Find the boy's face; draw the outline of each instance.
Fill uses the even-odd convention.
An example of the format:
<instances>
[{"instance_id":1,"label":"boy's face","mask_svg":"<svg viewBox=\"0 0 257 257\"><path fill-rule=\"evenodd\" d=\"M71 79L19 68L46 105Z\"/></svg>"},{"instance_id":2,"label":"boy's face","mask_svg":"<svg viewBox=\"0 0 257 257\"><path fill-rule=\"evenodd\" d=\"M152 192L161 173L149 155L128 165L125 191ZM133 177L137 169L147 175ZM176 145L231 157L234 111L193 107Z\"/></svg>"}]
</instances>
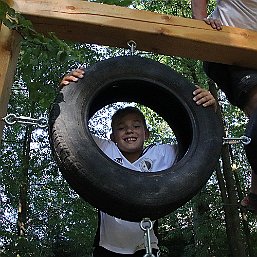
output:
<instances>
[{"instance_id":1,"label":"boy's face","mask_svg":"<svg viewBox=\"0 0 257 257\"><path fill-rule=\"evenodd\" d=\"M116 143L118 147L125 157L127 157L126 154L131 154L133 153L139 157L141 154L143 149L144 141L148 139L149 137L149 131L145 128L144 123L141 117L136 113L130 113L117 120L113 125L113 130L111 136L112 141Z\"/></svg>"}]
</instances>

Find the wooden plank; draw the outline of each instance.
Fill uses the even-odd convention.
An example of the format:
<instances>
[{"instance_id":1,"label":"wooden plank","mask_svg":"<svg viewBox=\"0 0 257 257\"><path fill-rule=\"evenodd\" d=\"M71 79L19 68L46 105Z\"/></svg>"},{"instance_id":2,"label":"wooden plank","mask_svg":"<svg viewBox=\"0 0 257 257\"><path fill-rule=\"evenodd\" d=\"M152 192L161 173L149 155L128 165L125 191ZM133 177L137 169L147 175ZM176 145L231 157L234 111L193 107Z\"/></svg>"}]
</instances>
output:
<instances>
[{"instance_id":1,"label":"wooden plank","mask_svg":"<svg viewBox=\"0 0 257 257\"><path fill-rule=\"evenodd\" d=\"M13 82L13 78L15 73L17 60L18 60L19 51L19 47L20 37L17 32L9 30L8 28L1 24L0 31L0 88L0 143L1 141L3 128L5 124L2 119L2 118L6 116L8 103L10 97L11 87Z\"/></svg>"},{"instance_id":2,"label":"wooden plank","mask_svg":"<svg viewBox=\"0 0 257 257\"><path fill-rule=\"evenodd\" d=\"M222 31L216 31L211 28L202 21L144 11L109 5L95 3L79 0L14 0L14 8L32 21L35 27L39 32L46 33L50 31L55 32L58 37L67 40L78 42L93 43L101 45L114 46L127 48L127 42L133 39L137 44L137 49L168 55L172 55L237 65L257 68L257 32L253 31L229 27L224 27Z\"/></svg>"}]
</instances>

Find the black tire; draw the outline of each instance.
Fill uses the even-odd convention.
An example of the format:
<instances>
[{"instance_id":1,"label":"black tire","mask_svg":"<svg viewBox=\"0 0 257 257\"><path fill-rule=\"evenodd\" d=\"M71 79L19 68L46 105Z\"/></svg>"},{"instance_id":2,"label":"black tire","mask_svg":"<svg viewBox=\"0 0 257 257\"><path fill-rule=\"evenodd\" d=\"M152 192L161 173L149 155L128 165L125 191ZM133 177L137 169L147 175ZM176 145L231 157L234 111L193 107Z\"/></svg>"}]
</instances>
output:
<instances>
[{"instance_id":1,"label":"black tire","mask_svg":"<svg viewBox=\"0 0 257 257\"><path fill-rule=\"evenodd\" d=\"M146 217L156 219L165 216L184 204L198 192L210 177L219 157L222 144L222 133L221 124L212 108L206 108L196 105L192 98L192 93L196 87L182 76L168 67L150 59L133 56L127 57L118 57L99 62L87 69L85 78L62 89L51 110L49 122L50 128L50 139L54 154L57 159L61 172L72 188L85 200L94 206L111 215L130 221L139 221ZM162 116L172 128L176 136L179 147L179 160L172 168L155 173L144 173L132 171L117 164L104 155L95 143L91 136L84 117L88 120L96 111L109 104L118 101L134 101L149 107Z\"/></svg>"}]
</instances>

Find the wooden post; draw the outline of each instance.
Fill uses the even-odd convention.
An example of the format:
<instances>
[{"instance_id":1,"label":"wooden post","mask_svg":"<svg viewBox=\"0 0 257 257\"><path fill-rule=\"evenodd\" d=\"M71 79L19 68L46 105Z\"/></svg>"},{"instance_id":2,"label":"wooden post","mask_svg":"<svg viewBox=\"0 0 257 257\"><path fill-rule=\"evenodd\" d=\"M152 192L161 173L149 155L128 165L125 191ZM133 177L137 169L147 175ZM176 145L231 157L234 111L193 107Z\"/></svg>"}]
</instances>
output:
<instances>
[{"instance_id":1,"label":"wooden post","mask_svg":"<svg viewBox=\"0 0 257 257\"><path fill-rule=\"evenodd\" d=\"M4 127L4 121L1 119L6 116L8 103L9 101L12 83L13 83L13 78L15 73L20 47L20 37L17 32L9 30L9 29L1 23L0 32L0 143L1 143L3 127Z\"/></svg>"}]
</instances>

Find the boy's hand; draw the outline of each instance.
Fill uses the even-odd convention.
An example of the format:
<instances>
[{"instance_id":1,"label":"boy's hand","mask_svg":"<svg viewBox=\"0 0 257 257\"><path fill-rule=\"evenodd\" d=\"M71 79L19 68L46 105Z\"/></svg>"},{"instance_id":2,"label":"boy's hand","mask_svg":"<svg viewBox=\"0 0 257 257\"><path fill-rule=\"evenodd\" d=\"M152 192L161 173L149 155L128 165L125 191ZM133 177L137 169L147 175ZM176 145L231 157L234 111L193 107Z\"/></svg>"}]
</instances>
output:
<instances>
[{"instance_id":1,"label":"boy's hand","mask_svg":"<svg viewBox=\"0 0 257 257\"><path fill-rule=\"evenodd\" d=\"M205 23L209 25L214 29L218 30L222 30L222 24L220 20L218 19L209 18L205 18L203 19Z\"/></svg>"},{"instance_id":2,"label":"boy's hand","mask_svg":"<svg viewBox=\"0 0 257 257\"><path fill-rule=\"evenodd\" d=\"M71 73L64 76L59 85L60 89L61 88L65 86L70 84L70 82L74 82L78 81L79 78L83 78L84 77L84 73L85 73L83 69L85 68L81 67L77 69L71 72Z\"/></svg>"},{"instance_id":3,"label":"boy's hand","mask_svg":"<svg viewBox=\"0 0 257 257\"><path fill-rule=\"evenodd\" d=\"M216 112L217 106L217 104L215 99L211 93L209 91L202 88L198 86L196 86L197 88L194 92L193 90L193 95L194 95L193 99L196 103L198 105L202 105L204 107L213 106Z\"/></svg>"}]
</instances>

